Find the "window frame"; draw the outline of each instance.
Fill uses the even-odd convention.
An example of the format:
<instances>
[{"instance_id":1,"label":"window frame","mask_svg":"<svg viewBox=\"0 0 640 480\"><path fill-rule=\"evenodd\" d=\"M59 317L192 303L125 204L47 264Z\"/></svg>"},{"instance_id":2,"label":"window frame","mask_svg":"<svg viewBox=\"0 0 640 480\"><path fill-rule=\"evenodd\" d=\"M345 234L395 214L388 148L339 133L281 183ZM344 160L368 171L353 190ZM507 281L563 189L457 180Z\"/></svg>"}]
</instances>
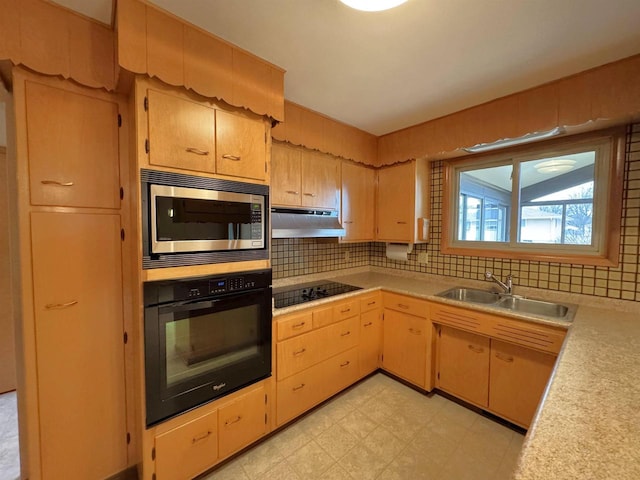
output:
<instances>
[{"instance_id":1,"label":"window frame","mask_svg":"<svg viewBox=\"0 0 640 480\"><path fill-rule=\"evenodd\" d=\"M541 261L600 266L618 266L619 260L623 182L625 129L621 127L595 132L568 136L505 149L444 161L442 229L441 250L442 254ZM508 225L508 242L493 242L466 240L457 240L459 216L459 172L470 169L486 168L503 165L513 165L513 179L519 179L519 162L561 154L567 154L566 150L594 146L604 144L605 152L604 161L597 161L594 174L594 222L592 228L595 244L587 246L568 244L538 244L521 242L518 236L520 229L520 194L519 181L514 180L512 184L512 203ZM606 181L606 191L602 191L602 177Z\"/></svg>"}]
</instances>

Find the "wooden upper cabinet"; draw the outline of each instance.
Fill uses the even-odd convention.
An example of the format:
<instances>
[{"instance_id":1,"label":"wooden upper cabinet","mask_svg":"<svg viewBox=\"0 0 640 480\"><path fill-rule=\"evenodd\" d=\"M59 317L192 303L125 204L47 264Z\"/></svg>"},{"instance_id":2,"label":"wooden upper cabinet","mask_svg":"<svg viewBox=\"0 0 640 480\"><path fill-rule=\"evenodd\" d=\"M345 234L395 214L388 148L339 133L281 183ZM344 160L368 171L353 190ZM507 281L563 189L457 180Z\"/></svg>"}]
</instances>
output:
<instances>
[{"instance_id":1,"label":"wooden upper cabinet","mask_svg":"<svg viewBox=\"0 0 640 480\"><path fill-rule=\"evenodd\" d=\"M424 220L429 218L429 210L430 178L428 173L430 166L427 161L412 161L378 170L377 201L377 239L381 241L415 243L423 242L428 240L428 232Z\"/></svg>"},{"instance_id":2,"label":"wooden upper cabinet","mask_svg":"<svg viewBox=\"0 0 640 480\"><path fill-rule=\"evenodd\" d=\"M374 239L374 217L375 185L375 170L351 162L343 161L341 165L342 180L341 203L342 224L346 231L346 235L342 237L342 241L370 241Z\"/></svg>"},{"instance_id":3,"label":"wooden upper cabinet","mask_svg":"<svg viewBox=\"0 0 640 480\"><path fill-rule=\"evenodd\" d=\"M183 23L177 19L153 8L147 8L146 20L147 34L147 64L148 74L153 77L157 77L169 84L177 86L184 85L184 38Z\"/></svg>"},{"instance_id":4,"label":"wooden upper cabinet","mask_svg":"<svg viewBox=\"0 0 640 480\"><path fill-rule=\"evenodd\" d=\"M149 164L210 173L215 172L215 110L210 107L182 97L160 91L149 89L147 93L148 103L149 155Z\"/></svg>"},{"instance_id":5,"label":"wooden upper cabinet","mask_svg":"<svg viewBox=\"0 0 640 480\"><path fill-rule=\"evenodd\" d=\"M273 143L271 155L271 202L274 205L291 206L301 206L301 150L284 145Z\"/></svg>"},{"instance_id":6,"label":"wooden upper cabinet","mask_svg":"<svg viewBox=\"0 0 640 480\"><path fill-rule=\"evenodd\" d=\"M216 115L216 173L226 175L264 180L266 176L266 129L264 121L249 118L239 115L217 110Z\"/></svg>"},{"instance_id":7,"label":"wooden upper cabinet","mask_svg":"<svg viewBox=\"0 0 640 480\"><path fill-rule=\"evenodd\" d=\"M115 101L107 99L106 95L96 95L92 91L85 94L78 88L67 89L42 84L25 79L26 114L31 204L36 205L111 208L120 208L119 192L120 186L118 124L119 105Z\"/></svg>"},{"instance_id":8,"label":"wooden upper cabinet","mask_svg":"<svg viewBox=\"0 0 640 480\"><path fill-rule=\"evenodd\" d=\"M339 163L337 159L328 155L302 150L302 182L301 186L302 206L322 208L337 209L338 205L339 186L338 181L339 175L338 171Z\"/></svg>"}]
</instances>

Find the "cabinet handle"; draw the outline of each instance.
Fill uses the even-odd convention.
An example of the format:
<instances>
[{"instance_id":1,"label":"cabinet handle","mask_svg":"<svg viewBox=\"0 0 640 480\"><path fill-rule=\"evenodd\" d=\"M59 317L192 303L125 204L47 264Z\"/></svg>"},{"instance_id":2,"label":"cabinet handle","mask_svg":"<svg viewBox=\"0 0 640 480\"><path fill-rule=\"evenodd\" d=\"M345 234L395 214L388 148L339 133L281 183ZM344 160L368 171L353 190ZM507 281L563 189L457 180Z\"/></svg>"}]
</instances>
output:
<instances>
[{"instance_id":1,"label":"cabinet handle","mask_svg":"<svg viewBox=\"0 0 640 480\"><path fill-rule=\"evenodd\" d=\"M348 332L341 333L340 337L341 336L342 337L350 335L350 331L346 331Z\"/></svg>"},{"instance_id":2,"label":"cabinet handle","mask_svg":"<svg viewBox=\"0 0 640 480\"><path fill-rule=\"evenodd\" d=\"M398 221L397 224L407 225L406 224L408 223L404 221Z\"/></svg>"},{"instance_id":3,"label":"cabinet handle","mask_svg":"<svg viewBox=\"0 0 640 480\"><path fill-rule=\"evenodd\" d=\"M307 385L303 383L298 386L292 388L293 391L296 391L301 389L305 387Z\"/></svg>"},{"instance_id":4,"label":"cabinet handle","mask_svg":"<svg viewBox=\"0 0 640 480\"><path fill-rule=\"evenodd\" d=\"M199 149L192 147L188 147L184 150L186 150L186 152L193 153L199 155L205 156L209 155L209 151Z\"/></svg>"},{"instance_id":5,"label":"cabinet handle","mask_svg":"<svg viewBox=\"0 0 640 480\"><path fill-rule=\"evenodd\" d=\"M192 444L194 444L203 440L209 437L210 436L212 432L211 431L207 431L207 432L193 438L192 440Z\"/></svg>"},{"instance_id":6,"label":"cabinet handle","mask_svg":"<svg viewBox=\"0 0 640 480\"><path fill-rule=\"evenodd\" d=\"M74 182L62 182L51 180L43 180L42 179L41 184L46 185L51 185L65 187L69 187L74 185Z\"/></svg>"},{"instance_id":7,"label":"cabinet handle","mask_svg":"<svg viewBox=\"0 0 640 480\"><path fill-rule=\"evenodd\" d=\"M397 307L404 309L409 309L409 306L404 304L397 304Z\"/></svg>"},{"instance_id":8,"label":"cabinet handle","mask_svg":"<svg viewBox=\"0 0 640 480\"><path fill-rule=\"evenodd\" d=\"M50 310L60 309L64 309L75 305L79 302L74 300L74 301L69 302L60 304L49 304L45 305L45 309Z\"/></svg>"},{"instance_id":9,"label":"cabinet handle","mask_svg":"<svg viewBox=\"0 0 640 480\"><path fill-rule=\"evenodd\" d=\"M347 313L351 311L351 308L346 308L348 309L341 310L340 313L345 314L343 313Z\"/></svg>"},{"instance_id":10,"label":"cabinet handle","mask_svg":"<svg viewBox=\"0 0 640 480\"><path fill-rule=\"evenodd\" d=\"M376 301L372 301L368 303L367 302L367 306L375 305L377 303Z\"/></svg>"},{"instance_id":11,"label":"cabinet handle","mask_svg":"<svg viewBox=\"0 0 640 480\"><path fill-rule=\"evenodd\" d=\"M496 352L496 358L497 358L508 363L512 363L514 360L515 359L511 356L506 356L500 353L501 352Z\"/></svg>"},{"instance_id":12,"label":"cabinet handle","mask_svg":"<svg viewBox=\"0 0 640 480\"><path fill-rule=\"evenodd\" d=\"M346 361L345 363L340 364L340 367L345 367L349 365L350 363L350 361Z\"/></svg>"},{"instance_id":13,"label":"cabinet handle","mask_svg":"<svg viewBox=\"0 0 640 480\"><path fill-rule=\"evenodd\" d=\"M299 195L299 192L298 191L288 190L287 189L286 193L294 195Z\"/></svg>"},{"instance_id":14,"label":"cabinet handle","mask_svg":"<svg viewBox=\"0 0 640 480\"><path fill-rule=\"evenodd\" d=\"M293 356L297 356L302 354L306 352L306 348L302 348L301 350L295 351L293 352Z\"/></svg>"},{"instance_id":15,"label":"cabinet handle","mask_svg":"<svg viewBox=\"0 0 640 480\"><path fill-rule=\"evenodd\" d=\"M225 426L229 426L233 424L237 423L243 418L239 415L234 418L235 419L229 420L228 419L225 423Z\"/></svg>"},{"instance_id":16,"label":"cabinet handle","mask_svg":"<svg viewBox=\"0 0 640 480\"><path fill-rule=\"evenodd\" d=\"M292 325L292 329L297 329L302 328L305 324L307 322L303 321L302 322Z\"/></svg>"},{"instance_id":17,"label":"cabinet handle","mask_svg":"<svg viewBox=\"0 0 640 480\"><path fill-rule=\"evenodd\" d=\"M363 324L363 327L367 327L372 325L372 322L368 322L368 323Z\"/></svg>"},{"instance_id":18,"label":"cabinet handle","mask_svg":"<svg viewBox=\"0 0 640 480\"><path fill-rule=\"evenodd\" d=\"M304 193L303 195L312 197L316 197L316 194L312 193Z\"/></svg>"},{"instance_id":19,"label":"cabinet handle","mask_svg":"<svg viewBox=\"0 0 640 480\"><path fill-rule=\"evenodd\" d=\"M347 224L351 224L354 222L352 221L345 221L342 223Z\"/></svg>"},{"instance_id":20,"label":"cabinet handle","mask_svg":"<svg viewBox=\"0 0 640 480\"><path fill-rule=\"evenodd\" d=\"M237 156L229 154L224 154L223 153L222 158L234 161L239 161L241 160L241 156Z\"/></svg>"},{"instance_id":21,"label":"cabinet handle","mask_svg":"<svg viewBox=\"0 0 640 480\"><path fill-rule=\"evenodd\" d=\"M409 328L409 332L410 332L416 335L421 335L421 330L417 330L413 328Z\"/></svg>"},{"instance_id":22,"label":"cabinet handle","mask_svg":"<svg viewBox=\"0 0 640 480\"><path fill-rule=\"evenodd\" d=\"M473 345L469 344L468 347L470 350L476 353L482 353L484 352L484 348L480 347L477 347Z\"/></svg>"}]
</instances>

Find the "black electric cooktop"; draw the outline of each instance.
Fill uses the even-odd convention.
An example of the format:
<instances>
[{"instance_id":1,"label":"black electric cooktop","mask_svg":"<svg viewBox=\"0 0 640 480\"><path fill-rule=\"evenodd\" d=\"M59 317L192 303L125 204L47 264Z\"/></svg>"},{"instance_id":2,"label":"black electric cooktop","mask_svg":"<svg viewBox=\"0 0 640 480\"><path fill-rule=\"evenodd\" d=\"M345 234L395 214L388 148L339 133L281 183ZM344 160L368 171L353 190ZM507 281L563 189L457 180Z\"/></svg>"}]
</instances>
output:
<instances>
[{"instance_id":1,"label":"black electric cooktop","mask_svg":"<svg viewBox=\"0 0 640 480\"><path fill-rule=\"evenodd\" d=\"M360 287L328 281L321 281L285 287L275 288L273 294L274 304L275 308L282 308L306 302L333 296L361 289Z\"/></svg>"}]
</instances>

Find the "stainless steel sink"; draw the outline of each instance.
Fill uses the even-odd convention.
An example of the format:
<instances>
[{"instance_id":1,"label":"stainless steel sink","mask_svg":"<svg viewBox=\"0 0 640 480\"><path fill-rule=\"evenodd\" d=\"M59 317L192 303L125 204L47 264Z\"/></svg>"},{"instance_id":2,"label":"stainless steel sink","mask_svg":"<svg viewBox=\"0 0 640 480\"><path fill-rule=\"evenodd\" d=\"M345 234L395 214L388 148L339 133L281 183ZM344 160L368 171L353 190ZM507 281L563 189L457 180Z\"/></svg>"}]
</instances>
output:
<instances>
[{"instance_id":1,"label":"stainless steel sink","mask_svg":"<svg viewBox=\"0 0 640 480\"><path fill-rule=\"evenodd\" d=\"M560 304L524 298L514 297L504 297L495 305L500 308L504 308L515 312L546 316L547 317L558 318L562 318L566 316L569 310L567 306Z\"/></svg>"},{"instance_id":2,"label":"stainless steel sink","mask_svg":"<svg viewBox=\"0 0 640 480\"><path fill-rule=\"evenodd\" d=\"M464 302L484 304L493 304L498 302L500 298L498 293L476 289L460 287L455 287L436 295L438 296L450 299Z\"/></svg>"},{"instance_id":3,"label":"stainless steel sink","mask_svg":"<svg viewBox=\"0 0 640 480\"><path fill-rule=\"evenodd\" d=\"M568 305L549 302L527 298L515 295L506 295L484 290L461 287L455 287L436 294L439 297L466 303L481 304L487 307L499 310L506 310L516 313L540 317L572 321L577 306L569 304Z\"/></svg>"}]
</instances>

